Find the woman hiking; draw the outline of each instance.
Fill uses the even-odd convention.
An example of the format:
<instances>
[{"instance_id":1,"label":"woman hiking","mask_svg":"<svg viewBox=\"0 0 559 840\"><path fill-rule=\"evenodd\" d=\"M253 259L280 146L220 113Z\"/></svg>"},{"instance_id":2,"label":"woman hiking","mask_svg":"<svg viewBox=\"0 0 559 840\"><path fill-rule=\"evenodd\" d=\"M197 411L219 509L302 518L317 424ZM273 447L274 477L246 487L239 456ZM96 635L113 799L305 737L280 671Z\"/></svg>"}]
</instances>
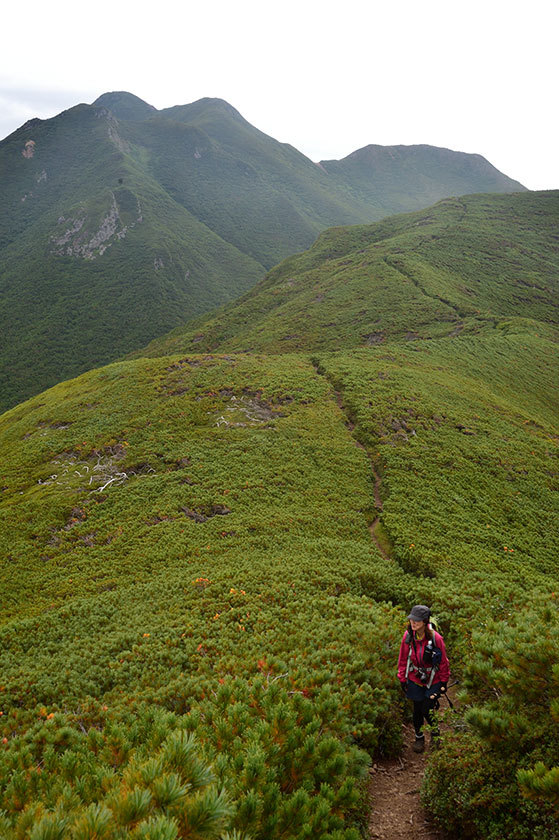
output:
<instances>
[{"instance_id":1,"label":"woman hiking","mask_svg":"<svg viewBox=\"0 0 559 840\"><path fill-rule=\"evenodd\" d=\"M415 605L408 618L409 623L401 643L398 664L398 678L406 697L413 701L413 721L415 732L415 741L413 746L414 752L423 752L425 744L425 737L422 731L424 720L432 727L432 746L436 741L439 734L436 724L433 710L440 695L446 692L450 671L443 637L429 624L430 610L426 605Z\"/></svg>"}]
</instances>

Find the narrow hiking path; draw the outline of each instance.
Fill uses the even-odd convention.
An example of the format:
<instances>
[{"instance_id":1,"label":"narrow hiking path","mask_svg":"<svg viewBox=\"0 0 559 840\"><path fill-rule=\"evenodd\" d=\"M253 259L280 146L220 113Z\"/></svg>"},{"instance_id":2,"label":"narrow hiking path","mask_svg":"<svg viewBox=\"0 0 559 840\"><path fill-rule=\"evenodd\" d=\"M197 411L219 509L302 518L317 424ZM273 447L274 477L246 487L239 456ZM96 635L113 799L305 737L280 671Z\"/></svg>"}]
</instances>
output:
<instances>
[{"instance_id":1,"label":"narrow hiking path","mask_svg":"<svg viewBox=\"0 0 559 840\"><path fill-rule=\"evenodd\" d=\"M415 753L412 748L415 738L412 723L403 723L404 749L400 757L376 760L371 768L368 789L370 808L368 827L370 840L443 840L443 834L434 826L420 800L420 790L430 751L430 735L426 737L427 746L423 753ZM383 508L380 490L382 480L376 471L374 462L364 445L354 437L355 424L350 418L344 405L341 392L330 382L338 406L344 418L345 425L352 435L355 445L367 454L374 481L374 505L377 515L369 527L372 540L382 557L388 561L393 560L379 540L377 533ZM322 375L317 364L313 364L318 375ZM453 702L455 692L448 692ZM441 730L443 734L446 727L443 723Z\"/></svg>"},{"instance_id":2,"label":"narrow hiking path","mask_svg":"<svg viewBox=\"0 0 559 840\"><path fill-rule=\"evenodd\" d=\"M370 811L368 823L370 840L442 840L442 836L433 825L420 801L420 790L430 749L428 735L426 751L420 754L413 752L414 731L412 724L405 724L404 729L404 750L401 757L376 761L371 768L369 786Z\"/></svg>"},{"instance_id":3,"label":"narrow hiking path","mask_svg":"<svg viewBox=\"0 0 559 840\"><path fill-rule=\"evenodd\" d=\"M426 750L419 754L415 753L412 747L415 737L412 723L403 724L404 749L401 757L376 761L371 768L369 786L370 808L368 827L370 840L444 840L445 836L433 823L420 801L420 790L431 749L430 742L430 735L426 734ZM442 736L451 729L449 722L445 722L441 714L449 708L445 700L441 699L441 710L437 712ZM456 693L457 688L450 686L448 693L451 702L457 707Z\"/></svg>"},{"instance_id":4,"label":"narrow hiking path","mask_svg":"<svg viewBox=\"0 0 559 840\"><path fill-rule=\"evenodd\" d=\"M380 492L381 479L376 471L374 463L367 451L365 446L354 437L355 444L367 454L371 468L374 480L374 489L375 509L379 512L369 527L371 536L380 554L386 560L390 559L388 555L378 539L377 530L380 520L380 515L383 509L383 504ZM340 410L346 417L345 424L349 431L353 434L356 425L350 420L344 407L342 397L340 392L334 389L337 403Z\"/></svg>"}]
</instances>

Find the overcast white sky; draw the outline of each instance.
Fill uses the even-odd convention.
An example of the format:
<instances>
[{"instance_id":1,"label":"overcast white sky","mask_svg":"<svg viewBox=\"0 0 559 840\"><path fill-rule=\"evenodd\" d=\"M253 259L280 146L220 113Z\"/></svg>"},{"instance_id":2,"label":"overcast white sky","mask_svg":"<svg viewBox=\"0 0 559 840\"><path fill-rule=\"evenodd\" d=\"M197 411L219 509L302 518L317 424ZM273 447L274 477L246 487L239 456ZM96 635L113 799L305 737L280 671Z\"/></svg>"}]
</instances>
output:
<instances>
[{"instance_id":1,"label":"overcast white sky","mask_svg":"<svg viewBox=\"0 0 559 840\"><path fill-rule=\"evenodd\" d=\"M0 137L6 136L31 117L47 118L80 102L92 102L102 92L127 89L158 108L191 102L205 96L221 97L236 107L250 123L281 141L290 143L314 160L340 158L371 142L385 145L425 143L483 155L500 170L532 189L559 189L557 130L559 4L552 0L515 4L509 0L432 1L346 0L330 3L325 0L228 0L138 3L115 0L82 4L73 0L28 0L23 4L10 3L1 13L4 34L0 64Z\"/></svg>"}]
</instances>

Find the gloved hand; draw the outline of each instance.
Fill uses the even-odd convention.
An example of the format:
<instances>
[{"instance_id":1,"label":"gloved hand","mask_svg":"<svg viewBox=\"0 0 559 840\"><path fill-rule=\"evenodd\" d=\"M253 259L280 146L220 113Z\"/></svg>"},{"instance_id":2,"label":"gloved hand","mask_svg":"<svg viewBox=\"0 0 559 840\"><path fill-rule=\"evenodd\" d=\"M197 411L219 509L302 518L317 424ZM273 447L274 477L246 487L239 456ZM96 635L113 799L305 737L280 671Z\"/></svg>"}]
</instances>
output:
<instances>
[{"instance_id":1,"label":"gloved hand","mask_svg":"<svg viewBox=\"0 0 559 840\"><path fill-rule=\"evenodd\" d=\"M447 683L446 682L442 683L441 683L439 688L434 693L430 695L430 700L435 700L443 694L445 694L447 690Z\"/></svg>"},{"instance_id":2,"label":"gloved hand","mask_svg":"<svg viewBox=\"0 0 559 840\"><path fill-rule=\"evenodd\" d=\"M407 690L407 686L406 682L401 682L401 687L404 694L406 694Z\"/></svg>"}]
</instances>

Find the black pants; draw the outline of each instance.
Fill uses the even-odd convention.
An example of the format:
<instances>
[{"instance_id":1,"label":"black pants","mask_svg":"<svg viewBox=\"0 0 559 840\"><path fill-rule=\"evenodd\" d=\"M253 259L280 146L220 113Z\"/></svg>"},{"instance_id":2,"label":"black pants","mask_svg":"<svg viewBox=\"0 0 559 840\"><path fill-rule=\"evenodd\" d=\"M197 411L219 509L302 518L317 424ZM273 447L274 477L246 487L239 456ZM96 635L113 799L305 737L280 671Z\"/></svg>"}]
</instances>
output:
<instances>
[{"instance_id":1,"label":"black pants","mask_svg":"<svg viewBox=\"0 0 559 840\"><path fill-rule=\"evenodd\" d=\"M438 730L436 724L434 712L433 710L436 703L436 700L426 699L417 701L413 701L413 723L415 731L417 735L421 734L424 720L433 728L433 732L438 734Z\"/></svg>"},{"instance_id":2,"label":"black pants","mask_svg":"<svg viewBox=\"0 0 559 840\"><path fill-rule=\"evenodd\" d=\"M413 723L416 734L420 735L425 720L433 729L433 732L438 734L434 711L440 691L441 683L434 683L432 687L428 688L417 684L408 679L407 684L406 696L413 701ZM431 699L431 695L435 695L434 699Z\"/></svg>"}]
</instances>

